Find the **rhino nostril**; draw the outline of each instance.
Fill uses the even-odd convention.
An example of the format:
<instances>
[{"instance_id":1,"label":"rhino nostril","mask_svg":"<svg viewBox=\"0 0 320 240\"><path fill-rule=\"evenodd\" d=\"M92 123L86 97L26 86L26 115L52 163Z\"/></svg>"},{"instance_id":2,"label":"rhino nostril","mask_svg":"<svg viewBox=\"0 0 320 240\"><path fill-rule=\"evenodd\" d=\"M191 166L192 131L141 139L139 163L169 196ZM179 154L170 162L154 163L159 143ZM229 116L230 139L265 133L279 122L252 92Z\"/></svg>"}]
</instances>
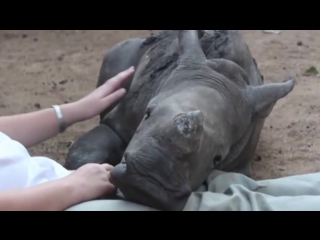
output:
<instances>
[{"instance_id":1,"label":"rhino nostril","mask_svg":"<svg viewBox=\"0 0 320 240\"><path fill-rule=\"evenodd\" d=\"M123 158L122 164L127 164L127 160L129 157L129 153L127 152L125 152Z\"/></svg>"}]
</instances>

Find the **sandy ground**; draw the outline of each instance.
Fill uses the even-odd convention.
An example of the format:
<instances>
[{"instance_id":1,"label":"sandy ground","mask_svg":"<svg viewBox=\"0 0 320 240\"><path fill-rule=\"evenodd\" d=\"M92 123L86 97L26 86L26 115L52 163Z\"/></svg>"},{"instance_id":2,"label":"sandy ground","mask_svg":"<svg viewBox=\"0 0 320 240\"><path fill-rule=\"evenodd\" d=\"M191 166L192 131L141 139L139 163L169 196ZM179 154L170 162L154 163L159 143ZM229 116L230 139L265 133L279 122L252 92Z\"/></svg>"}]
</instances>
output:
<instances>
[{"instance_id":1,"label":"sandy ground","mask_svg":"<svg viewBox=\"0 0 320 240\"><path fill-rule=\"evenodd\" d=\"M132 37L149 36L150 30L129 31L121 30L98 31L78 30L52 30L42 31L0 30L0 81L1 85L0 104L0 115L23 113L49 107L53 104L59 104L76 100L89 93L95 87L102 59L107 49L122 40ZM292 76L298 80L296 86L291 94L277 103L271 115L267 120L261 136L256 158L253 165L256 179L274 178L291 175L315 172L320 170L320 142L318 138L320 131L318 124L320 112L320 78L316 74L305 76L305 71L313 66L319 69L320 51L320 42L315 40L320 39L320 31L310 30L300 30L284 31L279 35L265 34L260 30L244 30L243 34L267 82L280 82ZM98 122L98 118L75 125L63 134L29 150L32 155L41 155L49 157L63 163L70 143Z\"/></svg>"}]
</instances>

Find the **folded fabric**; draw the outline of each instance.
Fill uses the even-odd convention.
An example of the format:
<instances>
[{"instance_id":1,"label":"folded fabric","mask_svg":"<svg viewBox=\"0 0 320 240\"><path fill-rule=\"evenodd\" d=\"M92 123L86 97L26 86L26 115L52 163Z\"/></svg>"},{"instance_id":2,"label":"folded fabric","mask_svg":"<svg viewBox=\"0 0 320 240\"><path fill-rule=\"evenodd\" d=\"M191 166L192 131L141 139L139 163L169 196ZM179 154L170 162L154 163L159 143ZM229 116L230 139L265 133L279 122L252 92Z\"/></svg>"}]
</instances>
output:
<instances>
[{"instance_id":1,"label":"folded fabric","mask_svg":"<svg viewBox=\"0 0 320 240\"><path fill-rule=\"evenodd\" d=\"M206 183L199 190L192 193L183 211L316 211L320 210L320 173L314 173L267 180L256 181L241 174L233 173L226 173L219 171L213 171L207 179ZM122 200L98 200L81 203L66 210L69 211L158 211L155 209L151 208L134 203Z\"/></svg>"}]
</instances>

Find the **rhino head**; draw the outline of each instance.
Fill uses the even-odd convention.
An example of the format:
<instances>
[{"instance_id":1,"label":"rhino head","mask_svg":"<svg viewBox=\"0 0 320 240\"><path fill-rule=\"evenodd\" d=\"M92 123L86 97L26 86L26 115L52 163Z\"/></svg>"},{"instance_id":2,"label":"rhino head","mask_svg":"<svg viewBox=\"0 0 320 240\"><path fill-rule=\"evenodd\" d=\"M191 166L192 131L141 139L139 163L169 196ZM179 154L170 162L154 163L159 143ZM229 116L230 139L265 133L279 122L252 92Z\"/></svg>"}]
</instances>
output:
<instances>
[{"instance_id":1,"label":"rhino head","mask_svg":"<svg viewBox=\"0 0 320 240\"><path fill-rule=\"evenodd\" d=\"M201 47L197 30L179 30L178 35L178 42L180 54L178 67L173 71L168 80L157 95L149 103L145 115L123 156L122 162L111 171L111 180L120 190L127 199L156 208L166 210L182 210L191 192L201 185L213 167L213 159L223 162L226 158L233 144L242 137L250 126L253 117L266 118L270 113L275 102L288 94L294 88L294 79L282 83L268 84L257 86L251 86L247 84L235 84L236 80L232 81L225 77L228 73L224 74L218 73L205 56Z\"/></svg>"}]
</instances>

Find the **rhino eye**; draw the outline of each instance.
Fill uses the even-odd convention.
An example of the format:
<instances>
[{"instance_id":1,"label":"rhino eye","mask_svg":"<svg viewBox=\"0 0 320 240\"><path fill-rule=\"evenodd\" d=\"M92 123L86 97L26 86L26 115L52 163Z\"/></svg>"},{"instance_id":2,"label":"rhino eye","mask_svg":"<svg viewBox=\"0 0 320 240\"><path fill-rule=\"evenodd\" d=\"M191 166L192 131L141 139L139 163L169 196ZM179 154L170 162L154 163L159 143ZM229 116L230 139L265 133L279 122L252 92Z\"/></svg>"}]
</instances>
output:
<instances>
[{"instance_id":1,"label":"rhino eye","mask_svg":"<svg viewBox=\"0 0 320 240\"><path fill-rule=\"evenodd\" d=\"M145 120L147 120L150 116L150 109L147 109L145 113Z\"/></svg>"},{"instance_id":2,"label":"rhino eye","mask_svg":"<svg viewBox=\"0 0 320 240\"><path fill-rule=\"evenodd\" d=\"M220 155L216 155L213 160L214 165L216 165L222 160L222 156Z\"/></svg>"}]
</instances>

